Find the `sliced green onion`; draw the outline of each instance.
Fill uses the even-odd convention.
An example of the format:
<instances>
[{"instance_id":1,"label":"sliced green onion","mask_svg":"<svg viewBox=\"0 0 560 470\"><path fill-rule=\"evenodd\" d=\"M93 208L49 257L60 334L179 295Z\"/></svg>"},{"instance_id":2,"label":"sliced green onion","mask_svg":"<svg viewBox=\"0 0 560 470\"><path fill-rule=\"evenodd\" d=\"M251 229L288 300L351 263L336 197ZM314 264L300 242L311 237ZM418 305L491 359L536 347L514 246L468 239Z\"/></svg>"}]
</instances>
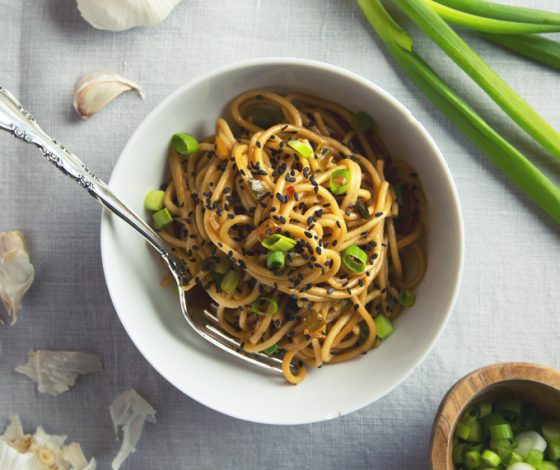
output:
<instances>
[{"instance_id":1,"label":"sliced green onion","mask_svg":"<svg viewBox=\"0 0 560 470\"><path fill-rule=\"evenodd\" d=\"M541 429L544 437L548 444L553 444L560 445L560 421L548 421L542 424Z\"/></svg>"},{"instance_id":2,"label":"sliced green onion","mask_svg":"<svg viewBox=\"0 0 560 470\"><path fill-rule=\"evenodd\" d=\"M313 153L313 149L310 146L303 142L299 140L289 140L287 144L297 152L298 154L304 158L308 158L312 157Z\"/></svg>"},{"instance_id":3,"label":"sliced green onion","mask_svg":"<svg viewBox=\"0 0 560 470\"><path fill-rule=\"evenodd\" d=\"M464 456L464 463L467 469L475 469L480 465L481 459L481 455L478 451L474 450L470 450L472 451L467 451Z\"/></svg>"},{"instance_id":4,"label":"sliced green onion","mask_svg":"<svg viewBox=\"0 0 560 470\"><path fill-rule=\"evenodd\" d=\"M278 304L276 300L268 297L260 297L251 304L251 311L257 315L266 316L274 315L278 310ZM266 304L266 309L262 309L259 305Z\"/></svg>"},{"instance_id":5,"label":"sliced green onion","mask_svg":"<svg viewBox=\"0 0 560 470\"><path fill-rule=\"evenodd\" d=\"M283 268L285 264L285 255L283 251L275 250L277 251L272 251L268 254L266 262L267 268L273 271L279 270Z\"/></svg>"},{"instance_id":6,"label":"sliced green onion","mask_svg":"<svg viewBox=\"0 0 560 470\"><path fill-rule=\"evenodd\" d=\"M547 448L547 457L552 460L560 460L560 445L558 444L549 444Z\"/></svg>"},{"instance_id":7,"label":"sliced green onion","mask_svg":"<svg viewBox=\"0 0 560 470\"><path fill-rule=\"evenodd\" d=\"M463 456L466 451L466 445L463 443L457 443L453 445L452 458L453 462L456 466L462 464L464 460Z\"/></svg>"},{"instance_id":8,"label":"sliced green onion","mask_svg":"<svg viewBox=\"0 0 560 470\"><path fill-rule=\"evenodd\" d=\"M560 14L553 12L508 5L500 3L495 3L484 0L437 0L437 2L446 6L476 15L510 21L515 21L528 23L547 24L553 24L560 25Z\"/></svg>"},{"instance_id":9,"label":"sliced green onion","mask_svg":"<svg viewBox=\"0 0 560 470\"><path fill-rule=\"evenodd\" d=\"M220 285L220 289L224 292L229 294L233 292L237 287L239 283L240 277L238 272L232 269L227 272L221 281Z\"/></svg>"},{"instance_id":10,"label":"sliced green onion","mask_svg":"<svg viewBox=\"0 0 560 470\"><path fill-rule=\"evenodd\" d=\"M516 450L516 452L526 459L528 457L529 451L534 449L539 450L542 452L546 451L547 444L543 437L535 431L526 431L516 436L518 443Z\"/></svg>"},{"instance_id":11,"label":"sliced green onion","mask_svg":"<svg viewBox=\"0 0 560 470\"><path fill-rule=\"evenodd\" d=\"M144 206L146 210L154 211L158 211L164 208L165 192L160 190L152 190L147 193L144 200Z\"/></svg>"},{"instance_id":12,"label":"sliced green onion","mask_svg":"<svg viewBox=\"0 0 560 470\"><path fill-rule=\"evenodd\" d=\"M364 272L366 267L368 258L366 253L356 245L351 245L344 250L342 258L342 264L344 268L348 271L352 273L360 273Z\"/></svg>"},{"instance_id":13,"label":"sliced green onion","mask_svg":"<svg viewBox=\"0 0 560 470\"><path fill-rule=\"evenodd\" d=\"M274 354L280 347L280 346L276 343L271 346L267 348L263 351L265 354L270 355Z\"/></svg>"},{"instance_id":14,"label":"sliced green onion","mask_svg":"<svg viewBox=\"0 0 560 470\"><path fill-rule=\"evenodd\" d=\"M508 115L541 145L556 157L560 159L560 135L526 102L469 47L457 34L429 5L425 0L395 0L401 8L424 32L484 90Z\"/></svg>"},{"instance_id":15,"label":"sliced green onion","mask_svg":"<svg viewBox=\"0 0 560 470\"><path fill-rule=\"evenodd\" d=\"M329 188L333 194L338 195L344 194L347 190L350 183L350 172L346 169L339 169L332 172L330 176Z\"/></svg>"},{"instance_id":16,"label":"sliced green onion","mask_svg":"<svg viewBox=\"0 0 560 470\"><path fill-rule=\"evenodd\" d=\"M414 292L410 290L401 290L398 294L398 302L402 305L406 307L411 307L415 304L416 298L416 296Z\"/></svg>"},{"instance_id":17,"label":"sliced green onion","mask_svg":"<svg viewBox=\"0 0 560 470\"><path fill-rule=\"evenodd\" d=\"M433 8L445 21L470 29L478 31L496 34L528 34L537 33L556 32L560 31L560 25L531 23L508 21L480 16L475 15L451 8L440 4L432 0L426 0L431 8Z\"/></svg>"},{"instance_id":18,"label":"sliced green onion","mask_svg":"<svg viewBox=\"0 0 560 470\"><path fill-rule=\"evenodd\" d=\"M471 423L467 423L459 421L456 426L455 432L455 436L463 440L467 440L468 437L475 422Z\"/></svg>"},{"instance_id":19,"label":"sliced green onion","mask_svg":"<svg viewBox=\"0 0 560 470\"><path fill-rule=\"evenodd\" d=\"M479 421L476 421L470 425L470 431L466 439L467 441L472 442L478 443L482 441L483 435L483 430L481 425Z\"/></svg>"},{"instance_id":20,"label":"sliced green onion","mask_svg":"<svg viewBox=\"0 0 560 470\"><path fill-rule=\"evenodd\" d=\"M489 430L490 434L492 440L497 441L508 439L513 439L513 434L512 429L510 424L498 424L489 426Z\"/></svg>"},{"instance_id":21,"label":"sliced green onion","mask_svg":"<svg viewBox=\"0 0 560 470\"><path fill-rule=\"evenodd\" d=\"M261 242L262 246L272 251L280 251L287 252L294 248L297 243L296 240L293 239L280 234L275 234L266 238Z\"/></svg>"},{"instance_id":22,"label":"sliced green onion","mask_svg":"<svg viewBox=\"0 0 560 470\"><path fill-rule=\"evenodd\" d=\"M461 417L461 421L468 424L472 423L478 420L480 413L479 407L477 406L470 406Z\"/></svg>"},{"instance_id":23,"label":"sliced green onion","mask_svg":"<svg viewBox=\"0 0 560 470\"><path fill-rule=\"evenodd\" d=\"M356 203L356 208L361 217L367 220L368 220L372 217L371 216L368 209L366 205L363 201L359 200Z\"/></svg>"},{"instance_id":24,"label":"sliced green onion","mask_svg":"<svg viewBox=\"0 0 560 470\"><path fill-rule=\"evenodd\" d=\"M534 61L556 68L560 68L560 43L551 39L537 35L497 35L481 33L485 39L517 53Z\"/></svg>"},{"instance_id":25,"label":"sliced green onion","mask_svg":"<svg viewBox=\"0 0 560 470\"><path fill-rule=\"evenodd\" d=\"M507 460L507 465L508 467L516 463L519 463L524 461L523 457L519 454L517 452L513 451L509 456Z\"/></svg>"},{"instance_id":26,"label":"sliced green onion","mask_svg":"<svg viewBox=\"0 0 560 470\"><path fill-rule=\"evenodd\" d=\"M393 324L389 318L382 314L379 314L375 319L376 331L376 335L382 340L386 339L393 333L395 329Z\"/></svg>"},{"instance_id":27,"label":"sliced green onion","mask_svg":"<svg viewBox=\"0 0 560 470\"><path fill-rule=\"evenodd\" d=\"M509 399L499 401L496 405L496 409L509 423L516 421L520 417L522 409L522 404L521 400Z\"/></svg>"},{"instance_id":28,"label":"sliced green onion","mask_svg":"<svg viewBox=\"0 0 560 470\"><path fill-rule=\"evenodd\" d=\"M541 465L539 470L560 470L559 466L555 463L550 461L543 461L542 465Z\"/></svg>"},{"instance_id":29,"label":"sliced green onion","mask_svg":"<svg viewBox=\"0 0 560 470\"><path fill-rule=\"evenodd\" d=\"M517 446L517 441L508 438L500 440L490 440L489 444L489 448L497 453L504 461L508 459L511 453Z\"/></svg>"},{"instance_id":30,"label":"sliced green onion","mask_svg":"<svg viewBox=\"0 0 560 470\"><path fill-rule=\"evenodd\" d=\"M483 402L478 405L479 411L479 417L482 418L489 415L492 411L492 404L488 402Z\"/></svg>"},{"instance_id":31,"label":"sliced green onion","mask_svg":"<svg viewBox=\"0 0 560 470\"><path fill-rule=\"evenodd\" d=\"M526 461L529 465L531 465L536 469L540 469L543 461L544 459L544 455L542 451L535 449L533 449L529 451Z\"/></svg>"},{"instance_id":32,"label":"sliced green onion","mask_svg":"<svg viewBox=\"0 0 560 470\"><path fill-rule=\"evenodd\" d=\"M159 230L164 228L173 222L173 218L171 214L167 208L158 211L153 214L153 218L155 225Z\"/></svg>"},{"instance_id":33,"label":"sliced green onion","mask_svg":"<svg viewBox=\"0 0 560 470\"><path fill-rule=\"evenodd\" d=\"M172 144L176 152L181 155L189 155L199 150L199 144L196 138L190 134L186 133L177 133L172 136Z\"/></svg>"},{"instance_id":34,"label":"sliced green onion","mask_svg":"<svg viewBox=\"0 0 560 470\"><path fill-rule=\"evenodd\" d=\"M494 452L490 450L486 450L481 454L481 459L484 464L488 465L493 468L495 468L499 466L501 462L501 458Z\"/></svg>"},{"instance_id":35,"label":"sliced green onion","mask_svg":"<svg viewBox=\"0 0 560 470\"><path fill-rule=\"evenodd\" d=\"M513 146L493 129L483 118L440 78L434 70L419 56L412 51L412 40L387 12L379 0L357 0L371 25L386 45L389 51L409 77L448 118L517 185L557 222L560 222L560 189Z\"/></svg>"},{"instance_id":36,"label":"sliced green onion","mask_svg":"<svg viewBox=\"0 0 560 470\"><path fill-rule=\"evenodd\" d=\"M231 266L231 264L228 258L221 258L214 267L214 272L215 272L222 275L227 273Z\"/></svg>"},{"instance_id":37,"label":"sliced green onion","mask_svg":"<svg viewBox=\"0 0 560 470\"><path fill-rule=\"evenodd\" d=\"M359 132L363 133L370 129L374 122L372 118L366 113L362 111L360 111L354 115L351 122L353 127Z\"/></svg>"}]
</instances>

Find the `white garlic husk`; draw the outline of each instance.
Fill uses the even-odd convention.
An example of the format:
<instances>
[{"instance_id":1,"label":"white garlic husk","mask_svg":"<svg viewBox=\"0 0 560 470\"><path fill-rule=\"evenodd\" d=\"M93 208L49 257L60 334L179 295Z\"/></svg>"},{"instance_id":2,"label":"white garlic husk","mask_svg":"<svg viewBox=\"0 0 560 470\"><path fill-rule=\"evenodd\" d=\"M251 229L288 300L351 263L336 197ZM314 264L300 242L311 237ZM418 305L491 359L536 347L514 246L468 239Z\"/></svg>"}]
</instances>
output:
<instances>
[{"instance_id":1,"label":"white garlic husk","mask_svg":"<svg viewBox=\"0 0 560 470\"><path fill-rule=\"evenodd\" d=\"M136 91L141 98L144 98L144 94L137 84L114 72L102 70L96 70L83 75L75 85L73 105L76 112L85 120L102 109L112 101L123 93L132 90Z\"/></svg>"},{"instance_id":2,"label":"white garlic husk","mask_svg":"<svg viewBox=\"0 0 560 470\"><path fill-rule=\"evenodd\" d=\"M77 6L83 18L94 27L98 29L114 31L122 31L131 28L141 26L148 26L157 24L164 20L181 0L77 0Z\"/></svg>"},{"instance_id":3,"label":"white garlic husk","mask_svg":"<svg viewBox=\"0 0 560 470\"><path fill-rule=\"evenodd\" d=\"M0 233L0 296L6 308L8 314L11 318L12 326L17 320L20 308L21 301L23 297L33 283L35 271L31 263L24 236L20 231L12 231Z\"/></svg>"},{"instance_id":4,"label":"white garlic husk","mask_svg":"<svg viewBox=\"0 0 560 470\"><path fill-rule=\"evenodd\" d=\"M18 416L13 416L4 433L0 438L0 469L5 470L96 470L96 461L92 458L88 463L79 444L74 443L64 446L67 436L61 435L49 435L39 426L33 435L24 433L22 425Z\"/></svg>"}]
</instances>

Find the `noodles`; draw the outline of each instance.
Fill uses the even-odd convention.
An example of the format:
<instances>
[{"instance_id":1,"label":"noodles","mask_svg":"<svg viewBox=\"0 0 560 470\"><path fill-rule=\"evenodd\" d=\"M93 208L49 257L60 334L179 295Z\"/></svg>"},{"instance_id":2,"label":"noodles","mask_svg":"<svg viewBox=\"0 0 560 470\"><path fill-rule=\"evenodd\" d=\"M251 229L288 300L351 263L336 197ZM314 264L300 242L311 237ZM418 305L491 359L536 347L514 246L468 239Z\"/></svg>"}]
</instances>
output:
<instances>
[{"instance_id":1,"label":"noodles","mask_svg":"<svg viewBox=\"0 0 560 470\"><path fill-rule=\"evenodd\" d=\"M422 228L418 208L423 196L415 173L403 162L390 160L381 142L371 129L361 129L353 120L355 115L339 105L301 94L280 95L259 89L239 95L231 104L232 124L221 118L216 123L216 134L201 142L196 152L182 157L172 148L169 160L171 179L166 190L164 202L175 222L162 230L162 235L184 259L197 282L219 306L218 317L225 332L241 340L246 351L271 353L283 358L284 377L291 383L299 383L305 378L305 366L320 367L324 364L347 361L378 346L379 340L375 318L380 314L391 320L400 314L399 291L413 289L422 281L426 267L426 258L420 243ZM290 364L300 368L296 374Z\"/></svg>"}]
</instances>

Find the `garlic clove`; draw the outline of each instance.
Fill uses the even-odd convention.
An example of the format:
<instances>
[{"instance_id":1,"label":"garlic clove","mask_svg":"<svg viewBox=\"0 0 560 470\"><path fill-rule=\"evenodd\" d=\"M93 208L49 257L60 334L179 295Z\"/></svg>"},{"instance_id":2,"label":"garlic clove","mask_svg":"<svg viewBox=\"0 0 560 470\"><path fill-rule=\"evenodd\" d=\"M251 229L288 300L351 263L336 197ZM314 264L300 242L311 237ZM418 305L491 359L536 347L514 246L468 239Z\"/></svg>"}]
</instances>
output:
<instances>
[{"instance_id":1,"label":"garlic clove","mask_svg":"<svg viewBox=\"0 0 560 470\"><path fill-rule=\"evenodd\" d=\"M83 119L87 119L95 113L99 111L124 92L135 90L141 98L144 98L144 94L138 85L131 81L111 71L97 70L86 74L79 79L75 87L73 104L76 111Z\"/></svg>"},{"instance_id":2,"label":"garlic clove","mask_svg":"<svg viewBox=\"0 0 560 470\"><path fill-rule=\"evenodd\" d=\"M34 269L31 263L24 236L21 232L17 231L0 233L0 296L7 310L8 315L12 318L11 324L16 323L19 313L21 300L30 287L34 279Z\"/></svg>"},{"instance_id":3,"label":"garlic clove","mask_svg":"<svg viewBox=\"0 0 560 470\"><path fill-rule=\"evenodd\" d=\"M77 6L83 18L94 27L98 29L116 31L122 31L133 27L154 25L159 23L164 20L181 0L77 0Z\"/></svg>"}]
</instances>

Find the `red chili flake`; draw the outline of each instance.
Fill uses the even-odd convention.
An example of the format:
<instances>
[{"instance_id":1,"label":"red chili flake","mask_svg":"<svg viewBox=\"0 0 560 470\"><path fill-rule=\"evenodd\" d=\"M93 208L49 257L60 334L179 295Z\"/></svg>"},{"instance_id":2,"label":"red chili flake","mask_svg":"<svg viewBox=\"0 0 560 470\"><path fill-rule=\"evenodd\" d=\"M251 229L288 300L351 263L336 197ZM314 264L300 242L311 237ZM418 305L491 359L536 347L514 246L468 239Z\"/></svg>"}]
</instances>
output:
<instances>
[{"instance_id":1,"label":"red chili flake","mask_svg":"<svg viewBox=\"0 0 560 470\"><path fill-rule=\"evenodd\" d=\"M292 197L295 192L295 187L290 185L286 189L287 193Z\"/></svg>"}]
</instances>

